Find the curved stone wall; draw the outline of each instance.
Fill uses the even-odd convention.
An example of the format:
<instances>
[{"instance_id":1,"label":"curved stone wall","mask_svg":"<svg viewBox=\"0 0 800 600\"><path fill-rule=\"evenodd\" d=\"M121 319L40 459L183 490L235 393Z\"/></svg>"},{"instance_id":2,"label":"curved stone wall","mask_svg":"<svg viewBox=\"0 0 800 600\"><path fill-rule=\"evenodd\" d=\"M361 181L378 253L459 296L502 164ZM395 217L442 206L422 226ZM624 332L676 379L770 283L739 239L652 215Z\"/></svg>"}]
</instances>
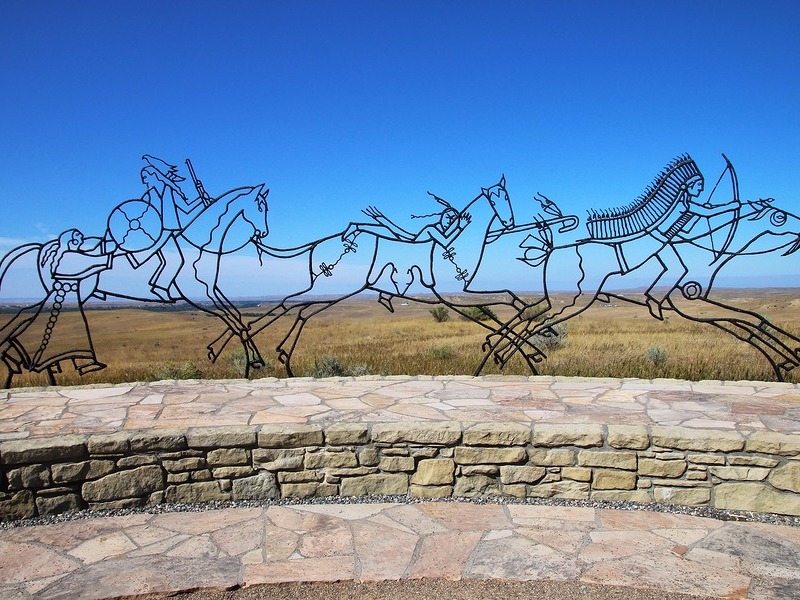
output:
<instances>
[{"instance_id":1,"label":"curved stone wall","mask_svg":"<svg viewBox=\"0 0 800 600\"><path fill-rule=\"evenodd\" d=\"M1 442L2 488L0 492L0 519L10 520L84 509L114 509L151 504L381 494L436 498L463 496L537 497L662 503L800 515L800 435L761 431L744 432L657 425L638 425L495 422L488 423L393 421L188 428L41 437Z\"/></svg>"}]
</instances>

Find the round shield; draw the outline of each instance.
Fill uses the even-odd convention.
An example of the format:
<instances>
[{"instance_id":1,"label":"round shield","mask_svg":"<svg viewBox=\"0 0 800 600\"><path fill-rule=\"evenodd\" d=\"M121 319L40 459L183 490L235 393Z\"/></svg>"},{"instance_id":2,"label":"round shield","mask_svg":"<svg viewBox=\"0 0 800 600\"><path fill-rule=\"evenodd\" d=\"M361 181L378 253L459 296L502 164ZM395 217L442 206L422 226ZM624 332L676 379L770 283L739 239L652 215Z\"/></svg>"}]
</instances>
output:
<instances>
[{"instance_id":1,"label":"round shield","mask_svg":"<svg viewBox=\"0 0 800 600\"><path fill-rule=\"evenodd\" d=\"M147 202L139 199L132 199L124 202L114 209L108 219L108 231L121 250L132 252L146 251L156 243L162 232L162 219L157 209Z\"/></svg>"}]
</instances>

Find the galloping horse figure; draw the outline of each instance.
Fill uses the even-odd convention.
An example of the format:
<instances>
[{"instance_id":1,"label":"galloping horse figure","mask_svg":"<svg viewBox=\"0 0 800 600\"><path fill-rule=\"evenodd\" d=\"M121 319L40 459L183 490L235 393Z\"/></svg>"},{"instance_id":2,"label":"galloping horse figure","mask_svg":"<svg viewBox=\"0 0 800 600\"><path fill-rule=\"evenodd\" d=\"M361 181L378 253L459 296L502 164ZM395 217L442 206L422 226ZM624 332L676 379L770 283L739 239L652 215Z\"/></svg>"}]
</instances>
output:
<instances>
[{"instance_id":1,"label":"galloping horse figure","mask_svg":"<svg viewBox=\"0 0 800 600\"><path fill-rule=\"evenodd\" d=\"M151 291L131 292L121 290L112 276L124 272L127 280L136 279L128 260L121 260L145 246L128 247L132 240L152 242L159 237L160 218L154 208L142 200L130 200L114 209L105 238L85 238L79 230L68 230L53 242L25 244L11 251L0 260L0 289L11 273L22 269L38 273L40 289L27 291L31 295L38 294L41 299L22 307L0 326L0 358L8 368L4 388L9 386L13 376L24 370L47 373L50 383L55 384L54 374L62 372L62 362L71 361L81 375L107 366L97 360L83 306L91 296L103 300L110 296L153 302L164 302L162 298L152 295ZM234 252L267 236L267 190L261 185L238 188L225 193L207 206L176 237L180 263L174 285L177 296L198 308L219 318L240 340L247 356L248 366L263 366L263 360L249 336L241 315L219 286L220 262L223 255ZM191 283L200 284L211 306L191 300L181 287ZM156 269L160 268L155 259L135 267L146 275L150 264ZM121 229L114 216L126 215L126 228ZM67 311L67 305L75 303L77 310Z\"/></svg>"},{"instance_id":2,"label":"galloping horse figure","mask_svg":"<svg viewBox=\"0 0 800 600\"><path fill-rule=\"evenodd\" d=\"M223 256L239 251L249 244L258 244L269 234L267 197L270 190L264 190L264 183L254 186L246 186L230 190L213 201L176 236L180 262L174 284L179 297L200 310L219 318L234 335L239 338L246 356L246 367L245 376L249 376L250 369L264 367L264 361L251 337L239 311L220 286L220 264ZM136 300L161 301L147 293L140 295L115 290L112 283L104 284L105 272L100 279L98 293ZM204 295L211 305L192 300L186 290L197 285L201 286ZM113 267L107 274L113 274Z\"/></svg>"},{"instance_id":3,"label":"galloping horse figure","mask_svg":"<svg viewBox=\"0 0 800 600\"><path fill-rule=\"evenodd\" d=\"M738 199L738 185L730 161L726 168L733 180L734 202L718 205L704 204L707 214L695 208L691 183L699 181L702 192L702 179L685 156L672 163L648 191L644 201L630 206L639 209L666 197L666 191L677 190L679 195L673 202L663 201L666 208L678 207L677 216L647 226L650 230L602 239L596 235L600 220L610 221L602 225L617 235L632 220L630 211L618 210L602 215L594 214L594 237L561 246L529 246L524 260L542 262L541 251L545 253L543 274L545 297L533 305L537 310L519 314L505 324L505 328L487 337L487 352L482 365L493 355L497 363L504 364L518 348L517 336L553 335L552 326L577 316L600 298L605 302L611 297L646 307L654 318L663 319L663 311L672 311L689 320L710 324L751 345L766 357L779 380L783 381L786 373L800 364L800 338L774 325L760 315L709 299L709 293L720 270L736 258L780 251L786 256L800 249L800 218L774 206L771 199L741 203ZM638 299L627 291L624 295L611 291L625 289L625 282L653 263L662 268L652 285ZM574 281L567 303L554 308L547 294L556 279L561 280ZM704 228L694 225L704 216L717 217ZM599 283L591 285L585 280L587 272L599 277ZM508 331L515 331L515 338L511 341L503 339ZM667 235L658 235L658 227L666 228ZM679 162L692 168L674 168ZM637 262L627 262L628 257L638 257ZM558 263L558 273L548 266ZM640 247L649 246L643 253ZM655 240L641 239L649 236Z\"/></svg>"},{"instance_id":4,"label":"galloping horse figure","mask_svg":"<svg viewBox=\"0 0 800 600\"><path fill-rule=\"evenodd\" d=\"M378 292L380 302L391 311L393 297L406 297L413 283L417 282L434 294L431 304L441 302L471 319L469 313L462 310L471 303L445 299L437 287L445 281L457 283L461 290L470 294L508 293L511 297L510 304L520 309L525 304L507 290L473 290L471 284L481 264L485 245L497 239L506 229L514 227L514 215L503 177L497 184L485 189L459 211L452 207L446 201L434 196L446 209L436 214L441 220L414 233L397 226L376 209L371 207L363 211L374 219L372 223L353 223L344 231L296 248L280 249L259 244L260 249L268 255L282 259L301 258L306 263L309 276L306 287L288 296L271 312L249 323L251 337L292 311L297 311L295 321L276 349L280 360L291 377L291 358L305 323L313 316L345 299L367 290ZM344 294L339 291L342 285L337 275L343 271L362 283L355 289ZM224 332L209 348L210 358L215 359L231 338L230 332ZM369 256L368 263L352 260L358 254ZM501 323L495 320L494 325L476 321L491 331ZM314 299L302 299L314 295Z\"/></svg>"}]
</instances>

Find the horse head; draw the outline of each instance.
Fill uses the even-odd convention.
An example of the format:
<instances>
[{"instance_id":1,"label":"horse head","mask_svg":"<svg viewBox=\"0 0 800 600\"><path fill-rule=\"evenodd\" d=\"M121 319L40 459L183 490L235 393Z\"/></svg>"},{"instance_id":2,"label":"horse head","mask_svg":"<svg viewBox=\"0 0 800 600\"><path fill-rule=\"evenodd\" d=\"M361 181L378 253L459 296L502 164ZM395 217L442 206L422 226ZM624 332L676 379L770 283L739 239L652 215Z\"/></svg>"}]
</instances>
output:
<instances>
[{"instance_id":1,"label":"horse head","mask_svg":"<svg viewBox=\"0 0 800 600\"><path fill-rule=\"evenodd\" d=\"M242 214L246 221L252 225L254 230L254 240L260 240L267 236L269 232L268 215L268 203L267 198L269 194L270 190L263 191L264 184L253 187L253 202L245 204Z\"/></svg>"},{"instance_id":2,"label":"horse head","mask_svg":"<svg viewBox=\"0 0 800 600\"><path fill-rule=\"evenodd\" d=\"M482 194L488 201L497 219L501 222L504 229L510 228L514 226L514 217L513 210L509 196L505 187L506 183L504 174L498 183L488 188L482 188Z\"/></svg>"},{"instance_id":3,"label":"horse head","mask_svg":"<svg viewBox=\"0 0 800 600\"><path fill-rule=\"evenodd\" d=\"M795 215L773 205L774 199L769 198L751 201L746 204L749 210L745 211L741 218L756 225L757 236L747 245L745 253L749 254L767 252L787 248L783 253L784 256L791 254L800 249L800 219ZM752 244L757 240L761 241L758 245Z\"/></svg>"}]
</instances>

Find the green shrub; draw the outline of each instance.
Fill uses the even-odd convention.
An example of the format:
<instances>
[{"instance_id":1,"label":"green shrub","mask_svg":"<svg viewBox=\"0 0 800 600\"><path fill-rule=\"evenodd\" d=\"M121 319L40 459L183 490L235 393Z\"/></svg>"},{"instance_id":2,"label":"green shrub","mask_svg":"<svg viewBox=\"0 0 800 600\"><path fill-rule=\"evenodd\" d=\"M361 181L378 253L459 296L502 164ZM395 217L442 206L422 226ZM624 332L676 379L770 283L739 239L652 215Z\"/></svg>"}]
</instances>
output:
<instances>
[{"instance_id":1,"label":"green shrub","mask_svg":"<svg viewBox=\"0 0 800 600\"><path fill-rule=\"evenodd\" d=\"M497 320L497 316L489 306L485 305L477 305L479 306L468 307L462 311L462 319L476 321L484 321L492 319Z\"/></svg>"},{"instance_id":2,"label":"green shrub","mask_svg":"<svg viewBox=\"0 0 800 600\"><path fill-rule=\"evenodd\" d=\"M653 346L648 349L645 354L646 358L654 364L654 365L659 366L665 362L667 358L667 353L665 349L661 347L657 346Z\"/></svg>"},{"instance_id":3,"label":"green shrub","mask_svg":"<svg viewBox=\"0 0 800 600\"><path fill-rule=\"evenodd\" d=\"M157 367L151 368L147 373L147 379L151 381L170 380L195 379L201 378L202 374L195 364L189 360L181 364L176 364L169 362Z\"/></svg>"},{"instance_id":4,"label":"green shrub","mask_svg":"<svg viewBox=\"0 0 800 600\"><path fill-rule=\"evenodd\" d=\"M550 335L538 334L532 337L532 343L542 350L547 351L552 351L562 348L565 344L565 339L568 333L568 327L566 323L557 323L549 328L550 330Z\"/></svg>"},{"instance_id":5,"label":"green shrub","mask_svg":"<svg viewBox=\"0 0 800 600\"><path fill-rule=\"evenodd\" d=\"M447 360L453 358L455 354L454 350L450 346L439 346L431 348L430 353L432 358L439 360Z\"/></svg>"},{"instance_id":6,"label":"green shrub","mask_svg":"<svg viewBox=\"0 0 800 600\"><path fill-rule=\"evenodd\" d=\"M315 357L314 366L304 374L307 376L318 378L352 376L361 376L369 374L368 366L365 364L347 365L340 363L336 357L332 356L326 356L318 360Z\"/></svg>"},{"instance_id":7,"label":"green shrub","mask_svg":"<svg viewBox=\"0 0 800 600\"><path fill-rule=\"evenodd\" d=\"M429 310L430 312L436 322L439 323L446 322L450 320L450 315L448 310L443 306L438 306Z\"/></svg>"}]
</instances>

